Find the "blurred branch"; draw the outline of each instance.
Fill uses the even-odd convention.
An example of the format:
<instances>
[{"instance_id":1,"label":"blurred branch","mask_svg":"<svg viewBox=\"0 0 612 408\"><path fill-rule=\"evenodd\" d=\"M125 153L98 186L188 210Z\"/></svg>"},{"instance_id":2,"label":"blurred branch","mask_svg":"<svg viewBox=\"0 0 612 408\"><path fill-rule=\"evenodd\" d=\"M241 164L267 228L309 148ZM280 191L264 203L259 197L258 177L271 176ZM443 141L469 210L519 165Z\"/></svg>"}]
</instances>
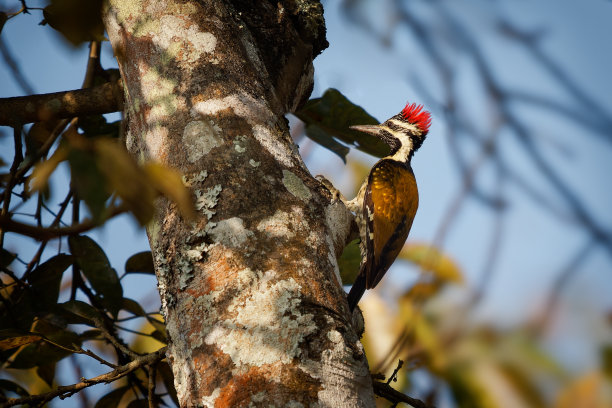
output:
<instances>
[{"instance_id":1,"label":"blurred branch","mask_svg":"<svg viewBox=\"0 0 612 408\"><path fill-rule=\"evenodd\" d=\"M89 88L45 94L32 95L20 97L0 98L0 125L10 126L17 124L45 121L55 118L71 118L79 116L83 116L116 112L122 109L123 101L123 91L121 79Z\"/></svg>"},{"instance_id":2,"label":"blurred branch","mask_svg":"<svg viewBox=\"0 0 612 408\"><path fill-rule=\"evenodd\" d=\"M154 408L157 406L156 402L155 388L156 372L155 368L156 362L147 366L148 388L148 404L149 408Z\"/></svg>"},{"instance_id":3,"label":"blurred branch","mask_svg":"<svg viewBox=\"0 0 612 408\"><path fill-rule=\"evenodd\" d=\"M16 126L13 128L14 144L15 144L14 149L15 150L13 162L9 171L9 177L4 190L2 198L2 207L0 211L0 217L7 217L9 213L10 204L12 191L17 179L16 176L16 172L23 160L23 155L21 139L22 126ZM5 230L0 227L0 248L4 248L4 238Z\"/></svg>"},{"instance_id":4,"label":"blurred branch","mask_svg":"<svg viewBox=\"0 0 612 408\"><path fill-rule=\"evenodd\" d=\"M167 347L163 347L155 352L137 357L129 363L118 367L114 370L105 374L89 379L83 379L78 383L66 386L61 386L51 392L20 398L8 398L0 407L10 407L18 405L33 404L41 405L46 402L58 397L62 400L71 396L83 389L101 383L109 383L117 380L140 368L157 362L165 358Z\"/></svg>"},{"instance_id":5,"label":"blurred branch","mask_svg":"<svg viewBox=\"0 0 612 408\"><path fill-rule=\"evenodd\" d=\"M509 99L549 110L556 113L560 116L568 119L580 124L581 127L589 128L604 137L607 142L612 142L610 129L612 129L612 122L609 118L600 116L594 116L591 112L583 110L577 110L572 106L563 104L559 101L551 100L539 95L533 94L518 90L507 90L506 93Z\"/></svg>"},{"instance_id":6,"label":"blurred branch","mask_svg":"<svg viewBox=\"0 0 612 408\"><path fill-rule=\"evenodd\" d=\"M494 219L492 229L492 237L490 241L489 247L486 253L486 257L480 279L470 302L470 307L476 307L484 297L487 288L492 278L496 261L498 257L502 242L505 211L501 210L494 213ZM504 199L502 198L505 176L501 166L497 165L497 194L501 202Z\"/></svg>"},{"instance_id":7,"label":"blurred branch","mask_svg":"<svg viewBox=\"0 0 612 408\"><path fill-rule=\"evenodd\" d=\"M607 112L580 87L567 73L562 70L561 65L557 63L544 52L540 46L540 42L534 39L533 35L514 26L509 21L499 21L500 32L505 33L510 37L523 44L525 50L529 52L535 60L539 62L541 67L547 70L551 77L557 80L559 86L564 87L570 94L575 102L575 106L569 109L568 113L577 121L586 126L593 126L595 121L600 123L597 126L597 130L608 142L612 142L612 133L609 132L612 127L612 119L611 114ZM581 111L590 115L590 120L579 120L574 116ZM555 107L554 102L548 101L545 105L549 107Z\"/></svg>"},{"instance_id":8,"label":"blurred branch","mask_svg":"<svg viewBox=\"0 0 612 408\"><path fill-rule=\"evenodd\" d=\"M559 299L563 290L575 273L579 270L579 266L587 259L590 253L594 248L594 243L591 238L575 255L554 281L548 300L545 305L541 317L536 321L535 329L540 333L544 333L549 328L558 305Z\"/></svg>"},{"instance_id":9,"label":"blurred branch","mask_svg":"<svg viewBox=\"0 0 612 408\"><path fill-rule=\"evenodd\" d=\"M23 92L27 94L31 94L35 93L33 88L23 74L23 70L22 70L5 43L3 36L0 36L0 52L2 55L13 76L23 91Z\"/></svg>"},{"instance_id":10,"label":"blurred branch","mask_svg":"<svg viewBox=\"0 0 612 408\"><path fill-rule=\"evenodd\" d=\"M110 207L108 217L104 220L99 220L95 221L90 219L67 227L55 228L57 227L40 227L22 223L13 220L8 216L4 215L0 216L0 227L3 232L13 232L36 239L40 241L44 241L65 236L80 234L100 226L102 223L110 218L128 211L124 206Z\"/></svg>"},{"instance_id":11,"label":"blurred branch","mask_svg":"<svg viewBox=\"0 0 612 408\"><path fill-rule=\"evenodd\" d=\"M510 117L510 119L516 135L522 143L526 151L531 157L533 162L570 207L577 222L589 232L596 242L602 245L609 253L612 257L612 237L611 233L600 226L588 210L582 201L562 179L554 169L544 158L541 152L535 145L533 139L529 137L528 133L524 126L514 117Z\"/></svg>"}]
</instances>

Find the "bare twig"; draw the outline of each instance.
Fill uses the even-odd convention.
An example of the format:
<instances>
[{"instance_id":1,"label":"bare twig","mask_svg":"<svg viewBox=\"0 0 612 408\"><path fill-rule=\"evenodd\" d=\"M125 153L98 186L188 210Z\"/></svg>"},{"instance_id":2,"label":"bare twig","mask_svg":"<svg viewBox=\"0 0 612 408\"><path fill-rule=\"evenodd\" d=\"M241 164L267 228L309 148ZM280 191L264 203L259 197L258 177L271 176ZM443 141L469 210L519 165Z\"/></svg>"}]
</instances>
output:
<instances>
[{"instance_id":1,"label":"bare twig","mask_svg":"<svg viewBox=\"0 0 612 408\"><path fill-rule=\"evenodd\" d=\"M24 93L28 94L32 94L35 92L33 88L25 77L23 73L24 72L20 67L5 43L4 42L4 36L0 36L0 52L4 58L5 61L17 83L18 83Z\"/></svg>"},{"instance_id":2,"label":"bare twig","mask_svg":"<svg viewBox=\"0 0 612 408\"><path fill-rule=\"evenodd\" d=\"M373 381L373 387L375 395L379 396L386 399L391 402L396 403L403 402L408 404L415 408L436 408L433 406L429 405L422 401L418 399L411 397L392 388L388 383L376 381Z\"/></svg>"},{"instance_id":3,"label":"bare twig","mask_svg":"<svg viewBox=\"0 0 612 408\"><path fill-rule=\"evenodd\" d=\"M480 280L469 303L471 308L476 307L484 297L487 288L493 276L495 265L501 246L503 231L505 212L501 209L494 214L494 218L492 229L492 235L483 268ZM504 184L505 174L501 166L497 164L497 195L501 197ZM500 198L500 202L504 200Z\"/></svg>"},{"instance_id":4,"label":"bare twig","mask_svg":"<svg viewBox=\"0 0 612 408\"><path fill-rule=\"evenodd\" d=\"M147 366L148 376L148 400L149 408L153 408L156 406L155 399L155 392L156 370L156 362L155 362Z\"/></svg>"},{"instance_id":5,"label":"bare twig","mask_svg":"<svg viewBox=\"0 0 612 408\"><path fill-rule=\"evenodd\" d=\"M548 299L545 305L541 316L538 320L535 328L539 333L543 333L549 327L556 310L560 295L572 276L579 270L579 266L584 262L595 247L593 240L592 239L587 241L581 249L575 254L567 265L563 269L554 282Z\"/></svg>"},{"instance_id":6,"label":"bare twig","mask_svg":"<svg viewBox=\"0 0 612 408\"><path fill-rule=\"evenodd\" d=\"M2 199L2 207L0 213L0 217L7 217L9 212L12 190L17 182L16 172L23 160L22 146L21 141L21 136L22 126L14 126L13 131L14 141L15 145L14 150L15 150L14 157L9 173L9 180L7 181ZM5 230L0 224L0 248L3 247Z\"/></svg>"},{"instance_id":7,"label":"bare twig","mask_svg":"<svg viewBox=\"0 0 612 408\"><path fill-rule=\"evenodd\" d=\"M404 361L400 359L396 367L391 375L388 379L386 383L389 385L392 381L395 382L397 381L397 375L399 371L402 367L404 363Z\"/></svg>"},{"instance_id":8,"label":"bare twig","mask_svg":"<svg viewBox=\"0 0 612 408\"><path fill-rule=\"evenodd\" d=\"M133 361L121 366L110 372L90 379L83 379L78 383L66 386L61 386L51 392L19 398L10 398L0 406L1 408L30 404L42 404L57 397L64 399L73 395L83 389L101 383L110 383L129 374L135 370L154 363L163 359L168 348L164 347L155 352L145 355L135 357Z\"/></svg>"},{"instance_id":9,"label":"bare twig","mask_svg":"<svg viewBox=\"0 0 612 408\"><path fill-rule=\"evenodd\" d=\"M94 322L97 328L102 331L103 336L112 344L115 348L131 358L136 358L140 356L139 354L131 350L123 344L113 335L109 331L105 326L103 321L100 319L95 319Z\"/></svg>"},{"instance_id":10,"label":"bare twig","mask_svg":"<svg viewBox=\"0 0 612 408\"><path fill-rule=\"evenodd\" d=\"M90 44L90 49L86 71L84 79L81 88L85 89L93 86L95 75L104 70L103 69L100 64L100 57L101 45L99 41L91 41Z\"/></svg>"},{"instance_id":11,"label":"bare twig","mask_svg":"<svg viewBox=\"0 0 612 408\"><path fill-rule=\"evenodd\" d=\"M41 158L45 157L55 142L59 137L69 123L71 127L76 125L77 120L75 118L71 121L65 119L60 121L43 144L37 151L36 154L27 161L18 170L15 174L15 178L16 182L21 182L27 173Z\"/></svg>"},{"instance_id":12,"label":"bare twig","mask_svg":"<svg viewBox=\"0 0 612 408\"><path fill-rule=\"evenodd\" d=\"M100 221L86 220L81 223L67 227L57 228L48 228L35 226L18 222L13 220L9 217L5 216L0 216L0 228L8 232L14 232L42 241L47 241L51 239L78 234L88 231L97 227L100 225ZM123 206L119 206L111 208L107 219L123 213L127 211Z\"/></svg>"},{"instance_id":13,"label":"bare twig","mask_svg":"<svg viewBox=\"0 0 612 408\"><path fill-rule=\"evenodd\" d=\"M26 279L34 268L38 263L43 253L48 241L44 240L40 245L36 253L33 257L28 264L24 273L23 278ZM64 201L60 204L60 208L52 223L50 224L49 228L54 228L58 226L72 196L72 193L69 191Z\"/></svg>"}]
</instances>

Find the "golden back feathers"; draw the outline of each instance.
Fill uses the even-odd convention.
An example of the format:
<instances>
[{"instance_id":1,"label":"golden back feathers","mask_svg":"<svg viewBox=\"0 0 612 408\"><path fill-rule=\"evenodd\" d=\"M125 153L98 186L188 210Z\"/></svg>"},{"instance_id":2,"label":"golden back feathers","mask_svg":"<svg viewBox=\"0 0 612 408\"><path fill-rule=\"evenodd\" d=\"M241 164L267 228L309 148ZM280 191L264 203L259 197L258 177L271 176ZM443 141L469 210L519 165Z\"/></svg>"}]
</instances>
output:
<instances>
[{"instance_id":1,"label":"golden back feathers","mask_svg":"<svg viewBox=\"0 0 612 408\"><path fill-rule=\"evenodd\" d=\"M371 289L377 284L394 261L404 244L413 222L418 206L418 191L416 181L412 170L409 164L387 159L382 159L375 165L370 173L364 200L364 218L366 222L366 248L369 255L364 266L366 277L366 288Z\"/></svg>"}]
</instances>

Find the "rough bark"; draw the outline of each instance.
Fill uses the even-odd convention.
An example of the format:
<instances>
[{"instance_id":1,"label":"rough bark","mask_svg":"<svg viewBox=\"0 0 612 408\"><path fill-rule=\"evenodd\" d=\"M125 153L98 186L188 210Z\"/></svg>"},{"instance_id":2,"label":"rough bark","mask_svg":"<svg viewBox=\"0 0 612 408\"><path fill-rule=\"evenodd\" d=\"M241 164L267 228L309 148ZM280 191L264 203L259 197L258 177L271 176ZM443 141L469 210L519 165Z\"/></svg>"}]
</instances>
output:
<instances>
[{"instance_id":1,"label":"rough bark","mask_svg":"<svg viewBox=\"0 0 612 408\"><path fill-rule=\"evenodd\" d=\"M349 234L352 217L341 202L332 202L327 190L311 177L290 138L284 113L293 110L310 95L313 73L312 60L326 45L321 5L316 1L206 1L110 0L104 7L105 24L124 80L128 149L141 160L157 160L181 170L194 195L200 220L185 223L172 203L160 199L157 216L148 228L169 339L169 355L175 376L175 383L182 406L313 406L354 407L374 405L372 387L365 356L350 321L336 260Z\"/></svg>"}]
</instances>

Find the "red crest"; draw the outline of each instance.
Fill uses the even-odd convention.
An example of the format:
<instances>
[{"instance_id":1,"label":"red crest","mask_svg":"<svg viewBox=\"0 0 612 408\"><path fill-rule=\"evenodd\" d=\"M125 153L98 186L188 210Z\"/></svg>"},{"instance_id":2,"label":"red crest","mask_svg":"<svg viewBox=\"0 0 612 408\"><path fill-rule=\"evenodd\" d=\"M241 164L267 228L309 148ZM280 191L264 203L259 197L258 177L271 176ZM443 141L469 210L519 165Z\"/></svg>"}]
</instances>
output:
<instances>
[{"instance_id":1,"label":"red crest","mask_svg":"<svg viewBox=\"0 0 612 408\"><path fill-rule=\"evenodd\" d=\"M431 124L431 114L427 111L423 110L423 106L414 103L410 104L407 104L401 113L405 120L412 124L416 125L420 129L423 134L427 133Z\"/></svg>"}]
</instances>

